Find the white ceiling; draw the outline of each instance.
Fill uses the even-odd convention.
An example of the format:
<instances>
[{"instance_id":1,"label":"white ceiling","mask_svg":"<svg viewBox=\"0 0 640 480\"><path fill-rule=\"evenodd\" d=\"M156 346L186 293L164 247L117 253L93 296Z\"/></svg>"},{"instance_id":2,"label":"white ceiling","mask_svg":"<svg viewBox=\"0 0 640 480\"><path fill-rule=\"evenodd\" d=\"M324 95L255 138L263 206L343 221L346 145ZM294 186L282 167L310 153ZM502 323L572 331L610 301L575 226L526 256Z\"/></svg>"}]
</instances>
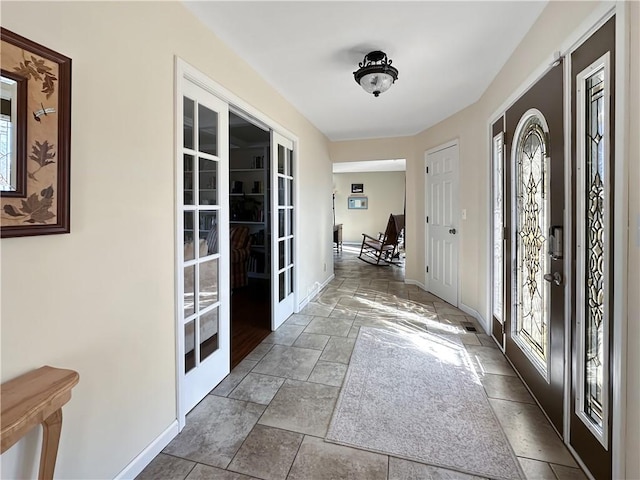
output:
<instances>
[{"instance_id":1,"label":"white ceiling","mask_svg":"<svg viewBox=\"0 0 640 480\"><path fill-rule=\"evenodd\" d=\"M351 139L414 135L477 101L504 64L546 5L546 1L430 1L394 2L288 1L197 1L185 3L190 10L236 53L245 60L332 141ZM399 72L397 83L377 98L363 91L352 77L364 55L373 50L384 50Z\"/></svg>"}]
</instances>

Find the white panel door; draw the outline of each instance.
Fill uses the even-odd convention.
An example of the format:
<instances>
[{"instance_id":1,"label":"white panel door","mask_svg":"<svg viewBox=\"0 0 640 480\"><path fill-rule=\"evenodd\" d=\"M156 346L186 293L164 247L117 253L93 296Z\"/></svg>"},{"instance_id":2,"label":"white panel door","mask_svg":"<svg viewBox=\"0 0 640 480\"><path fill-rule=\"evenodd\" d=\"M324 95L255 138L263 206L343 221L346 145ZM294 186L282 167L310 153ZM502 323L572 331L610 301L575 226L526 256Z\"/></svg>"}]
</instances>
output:
<instances>
[{"instance_id":1,"label":"white panel door","mask_svg":"<svg viewBox=\"0 0 640 480\"><path fill-rule=\"evenodd\" d=\"M294 257L294 199L293 142L273 131L272 130L271 151L271 178L272 226L271 230L272 246L272 330L277 329L294 311L295 268Z\"/></svg>"},{"instance_id":2,"label":"white panel door","mask_svg":"<svg viewBox=\"0 0 640 480\"><path fill-rule=\"evenodd\" d=\"M429 291L451 304L457 306L458 302L458 163L458 145L456 144L427 154L426 162L427 170L426 177L427 247L427 260L426 285Z\"/></svg>"},{"instance_id":3,"label":"white panel door","mask_svg":"<svg viewBox=\"0 0 640 480\"><path fill-rule=\"evenodd\" d=\"M187 79L182 79L177 109L179 121L177 159L177 248L178 362L180 381L180 415L184 415L209 393L230 371L229 273L228 162L228 105Z\"/></svg>"}]
</instances>

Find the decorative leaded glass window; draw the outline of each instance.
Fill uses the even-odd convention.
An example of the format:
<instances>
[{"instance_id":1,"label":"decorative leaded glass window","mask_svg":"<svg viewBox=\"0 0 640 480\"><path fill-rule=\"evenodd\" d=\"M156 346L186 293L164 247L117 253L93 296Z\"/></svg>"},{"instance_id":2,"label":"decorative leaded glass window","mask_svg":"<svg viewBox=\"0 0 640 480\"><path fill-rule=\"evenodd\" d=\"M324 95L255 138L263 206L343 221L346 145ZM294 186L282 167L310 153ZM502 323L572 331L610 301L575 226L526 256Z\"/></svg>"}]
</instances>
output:
<instances>
[{"instance_id":1,"label":"decorative leaded glass window","mask_svg":"<svg viewBox=\"0 0 640 480\"><path fill-rule=\"evenodd\" d=\"M578 350L579 358L577 414L606 448L607 441L608 391L608 339L609 321L608 316L609 286L606 273L609 265L610 249L608 234L610 230L609 201L609 88L608 81L609 58L607 54L577 76L577 102L578 116L576 133L578 181L577 190L577 310Z\"/></svg>"},{"instance_id":2,"label":"decorative leaded glass window","mask_svg":"<svg viewBox=\"0 0 640 480\"><path fill-rule=\"evenodd\" d=\"M504 300L503 289L503 265L504 260L503 231L504 223L503 216L503 135L502 133L494 137L493 148L493 315L498 321L503 322L503 304Z\"/></svg>"},{"instance_id":3,"label":"decorative leaded glass window","mask_svg":"<svg viewBox=\"0 0 640 480\"><path fill-rule=\"evenodd\" d=\"M549 285L544 280L544 274L549 268L549 259L547 253L547 234L549 226L549 188L547 135L548 131L547 122L538 110L530 110L523 116L518 125L514 139L515 183L514 187L516 212L515 248L517 261L514 286L515 290L515 316L513 338L545 378L548 378L548 355L549 335L548 322L549 300Z\"/></svg>"}]
</instances>

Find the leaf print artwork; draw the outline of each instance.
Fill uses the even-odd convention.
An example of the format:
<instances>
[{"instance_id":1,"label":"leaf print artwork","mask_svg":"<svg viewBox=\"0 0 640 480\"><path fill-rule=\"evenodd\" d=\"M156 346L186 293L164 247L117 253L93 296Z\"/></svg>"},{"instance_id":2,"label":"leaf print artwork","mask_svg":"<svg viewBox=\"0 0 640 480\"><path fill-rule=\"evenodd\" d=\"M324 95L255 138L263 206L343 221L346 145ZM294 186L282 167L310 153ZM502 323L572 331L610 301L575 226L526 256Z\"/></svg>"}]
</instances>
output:
<instances>
[{"instance_id":1,"label":"leaf print artwork","mask_svg":"<svg viewBox=\"0 0 640 480\"><path fill-rule=\"evenodd\" d=\"M39 165L38 169L32 172L28 172L28 176L32 179L37 181L37 178L35 176L41 169L48 165L55 163L52 159L55 157L55 152L53 151L54 145L50 145L46 139L42 144L37 139L32 147L32 152L29 158L34 161Z\"/></svg>"},{"instance_id":2,"label":"leaf print artwork","mask_svg":"<svg viewBox=\"0 0 640 480\"><path fill-rule=\"evenodd\" d=\"M34 80L43 81L42 88L42 93L45 93L47 100L55 91L55 86L54 81L58 80L52 72L52 68L46 65L44 59L39 59L31 55L31 60L25 60L16 67L13 68L18 74L28 79L34 78Z\"/></svg>"},{"instance_id":3,"label":"leaf print artwork","mask_svg":"<svg viewBox=\"0 0 640 480\"><path fill-rule=\"evenodd\" d=\"M16 210L14 206L10 205L5 205L4 208L4 212L13 217L17 217L22 216L24 215L22 214Z\"/></svg>"},{"instance_id":4,"label":"leaf print artwork","mask_svg":"<svg viewBox=\"0 0 640 480\"><path fill-rule=\"evenodd\" d=\"M3 209L4 213L13 218L20 217L25 217L23 220L24 223L39 223L43 224L55 217L54 213L50 211L53 203L53 198L54 190L52 184L50 186L42 190L39 195L36 193L31 194L26 200L21 200L21 207L17 207L12 205L5 205Z\"/></svg>"}]
</instances>

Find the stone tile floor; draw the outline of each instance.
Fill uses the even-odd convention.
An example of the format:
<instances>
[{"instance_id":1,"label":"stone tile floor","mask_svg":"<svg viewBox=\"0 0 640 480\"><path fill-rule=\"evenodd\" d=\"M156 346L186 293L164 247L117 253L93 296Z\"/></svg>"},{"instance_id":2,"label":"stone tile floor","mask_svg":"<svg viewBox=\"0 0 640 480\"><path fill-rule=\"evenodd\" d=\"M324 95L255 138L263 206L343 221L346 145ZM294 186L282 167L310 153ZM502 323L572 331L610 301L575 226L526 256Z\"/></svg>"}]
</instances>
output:
<instances>
[{"instance_id":1,"label":"stone tile floor","mask_svg":"<svg viewBox=\"0 0 640 480\"><path fill-rule=\"evenodd\" d=\"M459 335L470 355L475 359L487 395L528 479L577 480L586 478L491 338L484 334L467 332L460 322L470 322L482 331L474 318L417 287L404 283L404 269L398 266L378 267L369 265L356 258L357 253L345 245L344 252L335 255L335 278L298 314L293 315L250 354L188 415L186 428L139 474L138 479L197 480L211 479L232 480L264 479L315 480L353 479L372 480L439 479L473 479L478 478L445 469L388 456L324 442L327 430L360 326L383 327L400 323L406 328L426 327L429 331Z\"/></svg>"}]
</instances>

